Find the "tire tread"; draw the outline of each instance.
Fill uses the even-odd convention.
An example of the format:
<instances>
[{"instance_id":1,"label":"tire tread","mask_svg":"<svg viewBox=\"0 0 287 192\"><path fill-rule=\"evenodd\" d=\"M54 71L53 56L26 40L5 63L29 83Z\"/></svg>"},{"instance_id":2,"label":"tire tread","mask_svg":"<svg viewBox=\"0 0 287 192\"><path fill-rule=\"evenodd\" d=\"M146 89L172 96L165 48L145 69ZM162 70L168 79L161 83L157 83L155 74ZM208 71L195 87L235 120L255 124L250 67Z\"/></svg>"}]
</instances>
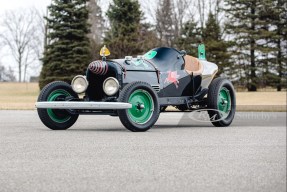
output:
<instances>
[{"instance_id":1,"label":"tire tread","mask_svg":"<svg viewBox=\"0 0 287 192\"><path fill-rule=\"evenodd\" d=\"M148 88L150 93L152 93L152 95L154 99L154 112L152 118L149 120L148 125L148 126L143 128L143 126L135 126L130 120L127 114L127 109L123 110L118 110L118 113L120 120L125 127L129 130L135 132L141 132L146 131L152 127L158 119L160 112L160 106L158 101L158 97L157 93L155 93L152 87L147 83L146 82L136 81L137 82L133 82L127 85L122 89L118 98L118 101L123 102L128 102L128 98L130 95L132 90L136 89L137 88Z\"/></svg>"},{"instance_id":2,"label":"tire tread","mask_svg":"<svg viewBox=\"0 0 287 192\"><path fill-rule=\"evenodd\" d=\"M73 125L77 120L79 115L72 115L70 120L68 122L62 123L58 123L53 121L49 116L47 112L47 109L37 109L38 115L43 124L47 127L53 130L63 130L67 129ZM65 87L69 93L73 96L78 98L78 95L74 92L69 84L65 82L61 81L55 81L46 85L41 91L38 97L37 101L39 102L43 101L47 101L47 98L51 91L53 91L56 87L61 86Z\"/></svg>"}]
</instances>

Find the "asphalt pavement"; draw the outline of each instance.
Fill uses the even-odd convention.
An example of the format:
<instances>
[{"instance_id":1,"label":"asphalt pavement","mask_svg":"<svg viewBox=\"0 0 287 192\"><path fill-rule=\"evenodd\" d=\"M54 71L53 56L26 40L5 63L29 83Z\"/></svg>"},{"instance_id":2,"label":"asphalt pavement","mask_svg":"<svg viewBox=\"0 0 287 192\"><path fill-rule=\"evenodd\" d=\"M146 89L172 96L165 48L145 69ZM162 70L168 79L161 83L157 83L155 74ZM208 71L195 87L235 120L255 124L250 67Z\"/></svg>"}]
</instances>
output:
<instances>
[{"instance_id":1,"label":"asphalt pavement","mask_svg":"<svg viewBox=\"0 0 287 192\"><path fill-rule=\"evenodd\" d=\"M147 132L141 133L133 133L124 128L117 117L103 116L80 116L76 124L70 129L63 131L51 131L40 122L36 111L0 111L0 192L26 192L57 191L61 192L104 191L145 191L182 192L199 191L206 192L211 191L274 192L286 191L286 113L282 112L237 112L234 122L230 127L219 128L213 127L211 123L198 121L188 113L163 113L154 127Z\"/></svg>"}]
</instances>

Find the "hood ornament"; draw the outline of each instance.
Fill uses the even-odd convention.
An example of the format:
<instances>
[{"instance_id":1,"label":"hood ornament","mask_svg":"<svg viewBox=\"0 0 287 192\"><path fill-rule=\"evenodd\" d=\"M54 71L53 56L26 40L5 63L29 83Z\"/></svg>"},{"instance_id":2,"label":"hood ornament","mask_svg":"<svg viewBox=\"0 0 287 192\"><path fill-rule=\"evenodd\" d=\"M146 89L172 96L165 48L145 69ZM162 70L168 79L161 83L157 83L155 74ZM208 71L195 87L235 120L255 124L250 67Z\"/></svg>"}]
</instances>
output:
<instances>
[{"instance_id":1,"label":"hood ornament","mask_svg":"<svg viewBox=\"0 0 287 192\"><path fill-rule=\"evenodd\" d=\"M105 44L101 49L100 52L100 56L102 56L102 60L105 61L106 59L106 57L110 55L110 51L109 50L106 46Z\"/></svg>"}]
</instances>

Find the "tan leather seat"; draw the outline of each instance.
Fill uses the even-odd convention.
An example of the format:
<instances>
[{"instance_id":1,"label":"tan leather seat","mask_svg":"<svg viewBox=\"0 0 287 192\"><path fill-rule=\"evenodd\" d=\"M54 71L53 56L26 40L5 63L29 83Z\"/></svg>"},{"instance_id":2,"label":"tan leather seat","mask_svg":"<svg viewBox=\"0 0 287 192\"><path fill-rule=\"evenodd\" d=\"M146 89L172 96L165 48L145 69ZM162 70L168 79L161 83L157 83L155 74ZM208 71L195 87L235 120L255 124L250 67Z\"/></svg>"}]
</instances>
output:
<instances>
[{"instance_id":1,"label":"tan leather seat","mask_svg":"<svg viewBox=\"0 0 287 192\"><path fill-rule=\"evenodd\" d=\"M187 56L184 56L185 63L185 67L184 68L188 74L189 72L190 76L193 72L193 75L201 75L203 71L203 67L199 60L196 58L189 55L185 55Z\"/></svg>"}]
</instances>

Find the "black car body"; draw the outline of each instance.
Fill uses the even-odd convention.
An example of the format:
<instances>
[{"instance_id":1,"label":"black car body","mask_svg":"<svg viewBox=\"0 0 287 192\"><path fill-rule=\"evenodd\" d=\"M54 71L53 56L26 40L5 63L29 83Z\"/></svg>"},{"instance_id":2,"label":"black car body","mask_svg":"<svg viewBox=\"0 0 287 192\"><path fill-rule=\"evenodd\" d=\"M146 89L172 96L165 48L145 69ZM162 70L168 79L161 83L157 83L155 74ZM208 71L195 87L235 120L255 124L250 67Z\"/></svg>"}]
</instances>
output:
<instances>
[{"instance_id":1,"label":"black car body","mask_svg":"<svg viewBox=\"0 0 287 192\"><path fill-rule=\"evenodd\" d=\"M209 62L204 59L203 53L199 51L199 55L200 59L187 55L185 51L179 51L173 48L164 47L160 47L148 51L145 55L134 58L127 56L123 59L107 60L104 54L102 60L94 61L88 65L85 76L80 75L74 78L71 86L61 82L55 82L48 85L43 89L36 104L40 118L46 126L52 129L67 129L75 122L79 114L103 114L119 116L123 124L131 131L146 131L155 124L160 112L164 112L166 106L174 106L183 111L195 110L201 108L209 108L213 109L208 112L211 117L218 116L213 123L216 126L228 126L232 121L235 111L235 95L232 83L225 79L217 78L215 84L213 79L218 70L217 65ZM76 95L84 90L85 96L81 99ZM66 121L58 121L61 117ZM143 117L139 117L142 113Z\"/></svg>"}]
</instances>

